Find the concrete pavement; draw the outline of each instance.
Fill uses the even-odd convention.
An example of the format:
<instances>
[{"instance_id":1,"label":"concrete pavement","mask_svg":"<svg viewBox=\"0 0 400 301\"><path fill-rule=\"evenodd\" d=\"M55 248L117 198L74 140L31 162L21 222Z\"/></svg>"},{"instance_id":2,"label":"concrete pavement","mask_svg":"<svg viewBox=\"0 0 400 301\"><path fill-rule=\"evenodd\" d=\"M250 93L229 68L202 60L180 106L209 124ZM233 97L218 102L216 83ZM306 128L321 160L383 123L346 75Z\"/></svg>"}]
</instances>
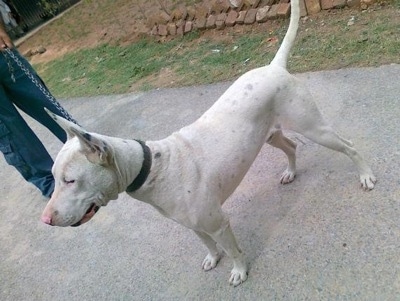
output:
<instances>
[{"instance_id":1,"label":"concrete pavement","mask_svg":"<svg viewBox=\"0 0 400 301\"><path fill-rule=\"evenodd\" d=\"M15 170L0 159L0 300L97 300L400 300L400 132L399 127L400 105L400 64L375 68L351 69L300 74L313 93L322 112L344 137L351 139L372 167L379 180L374 191L365 192L360 189L356 170L348 158L319 146L296 134L291 135L298 143L298 176L292 184L283 186L279 184L279 177L286 164L284 154L265 145L242 184L224 206L240 246L245 251L250 268L248 281L235 289L227 284L232 262L225 255L215 270L204 272L199 267L207 251L191 231L163 217L149 206L129 198L124 194L104 208L89 223L77 228L54 228L40 223L39 218L46 202L35 188L21 179ZM209 86L156 90L145 93L62 100L63 104L87 130L124 138L159 139L193 121L205 111L230 84L221 83ZM62 145L42 127L29 121L54 157Z\"/></svg>"}]
</instances>

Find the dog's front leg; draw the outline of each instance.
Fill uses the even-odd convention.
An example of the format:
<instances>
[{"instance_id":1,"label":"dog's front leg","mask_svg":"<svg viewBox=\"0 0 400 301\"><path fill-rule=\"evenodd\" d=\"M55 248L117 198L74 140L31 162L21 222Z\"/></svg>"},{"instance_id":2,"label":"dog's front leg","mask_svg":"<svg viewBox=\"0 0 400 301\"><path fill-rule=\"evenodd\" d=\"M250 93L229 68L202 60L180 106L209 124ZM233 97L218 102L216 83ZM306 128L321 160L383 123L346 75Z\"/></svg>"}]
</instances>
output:
<instances>
[{"instance_id":1,"label":"dog's front leg","mask_svg":"<svg viewBox=\"0 0 400 301\"><path fill-rule=\"evenodd\" d=\"M216 267L221 257L221 255L218 250L216 244L216 242L207 234L203 232L195 231L194 231L199 237L206 246L208 248L209 252L203 261L202 266L202 268L206 271L210 270Z\"/></svg>"},{"instance_id":2,"label":"dog's front leg","mask_svg":"<svg viewBox=\"0 0 400 301\"><path fill-rule=\"evenodd\" d=\"M232 258L234 264L229 281L230 285L236 286L244 282L247 278L247 265L245 261L244 254L239 248L230 226L229 221L225 219L219 230L210 235L214 241L218 243L229 257Z\"/></svg>"}]
</instances>

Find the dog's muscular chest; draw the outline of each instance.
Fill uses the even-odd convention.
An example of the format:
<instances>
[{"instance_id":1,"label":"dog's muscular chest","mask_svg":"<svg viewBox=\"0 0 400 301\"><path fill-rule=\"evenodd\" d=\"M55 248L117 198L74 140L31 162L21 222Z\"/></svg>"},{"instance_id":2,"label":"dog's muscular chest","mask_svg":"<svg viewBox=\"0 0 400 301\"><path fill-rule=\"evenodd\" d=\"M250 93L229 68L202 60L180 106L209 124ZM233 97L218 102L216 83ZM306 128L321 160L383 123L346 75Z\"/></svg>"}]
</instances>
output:
<instances>
[{"instance_id":1,"label":"dog's muscular chest","mask_svg":"<svg viewBox=\"0 0 400 301\"><path fill-rule=\"evenodd\" d=\"M234 152L229 155L221 155L221 151L205 147L204 140L186 137L179 133L175 133L166 139L155 142L147 142L152 151L153 157L152 167L146 183L137 191L129 194L137 199L150 204L165 216L174 220L190 228L194 228L198 219L198 212L208 212L212 208L217 211L220 206L229 196L240 182L248 168L250 161Z\"/></svg>"}]
</instances>

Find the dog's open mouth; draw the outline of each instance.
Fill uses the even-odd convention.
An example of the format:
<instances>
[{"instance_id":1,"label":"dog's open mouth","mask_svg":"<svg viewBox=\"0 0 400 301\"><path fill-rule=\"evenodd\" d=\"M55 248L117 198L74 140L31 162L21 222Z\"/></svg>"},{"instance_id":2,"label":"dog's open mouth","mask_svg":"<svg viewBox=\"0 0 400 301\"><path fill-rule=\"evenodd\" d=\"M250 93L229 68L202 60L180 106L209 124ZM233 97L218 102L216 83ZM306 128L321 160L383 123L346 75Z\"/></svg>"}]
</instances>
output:
<instances>
[{"instance_id":1,"label":"dog's open mouth","mask_svg":"<svg viewBox=\"0 0 400 301\"><path fill-rule=\"evenodd\" d=\"M70 226L72 227L76 227L81 225L85 223L91 219L97 212L100 208L99 206L98 206L94 203L92 203L81 220L76 223Z\"/></svg>"}]
</instances>

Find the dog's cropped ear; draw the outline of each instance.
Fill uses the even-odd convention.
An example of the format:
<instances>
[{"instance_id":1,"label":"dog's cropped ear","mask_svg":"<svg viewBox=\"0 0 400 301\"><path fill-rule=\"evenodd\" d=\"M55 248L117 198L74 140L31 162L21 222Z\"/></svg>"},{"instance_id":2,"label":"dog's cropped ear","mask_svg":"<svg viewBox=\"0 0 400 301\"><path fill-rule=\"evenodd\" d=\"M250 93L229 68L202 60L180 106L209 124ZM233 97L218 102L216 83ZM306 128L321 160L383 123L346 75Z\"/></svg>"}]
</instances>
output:
<instances>
[{"instance_id":1,"label":"dog's cropped ear","mask_svg":"<svg viewBox=\"0 0 400 301\"><path fill-rule=\"evenodd\" d=\"M107 145L107 143L100 138L95 137L91 134L86 131L78 125L63 118L44 108L47 113L54 119L56 123L60 125L66 132L69 139L76 137L78 138L82 148L82 150L89 161L95 164L103 165L104 166L109 165L112 161L112 153L111 149Z\"/></svg>"},{"instance_id":2,"label":"dog's cropped ear","mask_svg":"<svg viewBox=\"0 0 400 301\"><path fill-rule=\"evenodd\" d=\"M81 129L82 128L78 125L61 117L47 109L48 108L44 108L44 109L57 124L67 133L67 136L68 140L74 137L76 135L70 130L73 128Z\"/></svg>"},{"instance_id":3,"label":"dog's cropped ear","mask_svg":"<svg viewBox=\"0 0 400 301\"><path fill-rule=\"evenodd\" d=\"M105 141L83 130L84 129L71 128L72 133L78 138L82 148L82 150L89 161L95 164L106 166L110 165L112 162L112 150Z\"/></svg>"}]
</instances>

